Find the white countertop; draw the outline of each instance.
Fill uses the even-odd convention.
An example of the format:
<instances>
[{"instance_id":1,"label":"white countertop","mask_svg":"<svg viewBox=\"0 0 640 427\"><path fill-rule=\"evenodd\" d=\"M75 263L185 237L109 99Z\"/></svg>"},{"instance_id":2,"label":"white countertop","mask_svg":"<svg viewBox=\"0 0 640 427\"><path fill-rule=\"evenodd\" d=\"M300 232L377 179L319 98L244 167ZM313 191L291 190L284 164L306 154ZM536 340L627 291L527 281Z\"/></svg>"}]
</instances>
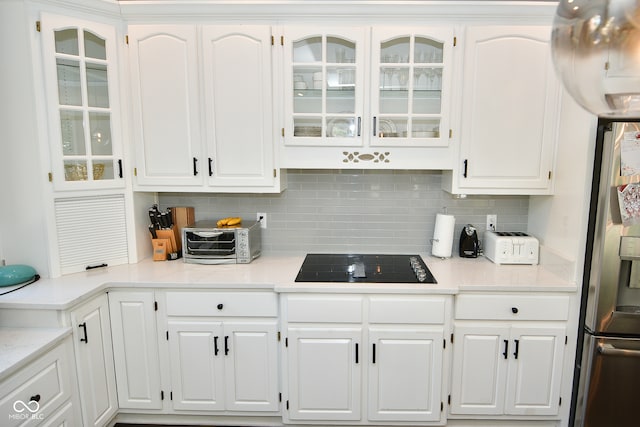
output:
<instances>
[{"instance_id":1,"label":"white countertop","mask_svg":"<svg viewBox=\"0 0 640 427\"><path fill-rule=\"evenodd\" d=\"M144 260L137 264L108 267L51 279L44 279L17 291L0 296L0 309L37 309L66 310L107 289L120 288L156 288L179 287L221 289L237 288L252 289L271 289L277 292L317 292L356 293L362 292L455 294L461 291L505 292L509 291L524 292L576 292L576 284L560 277L540 266L520 265L497 265L482 257L474 259L462 258L439 259L422 254L423 258L436 279L438 284L303 283L296 283L295 278L305 255L263 255L249 264L206 265L188 264L181 260L158 262ZM1 288L4 292L12 288Z\"/></svg>"},{"instance_id":2,"label":"white countertop","mask_svg":"<svg viewBox=\"0 0 640 427\"><path fill-rule=\"evenodd\" d=\"M0 328L0 381L15 372L55 346L67 336L71 334L71 328Z\"/></svg>"}]
</instances>

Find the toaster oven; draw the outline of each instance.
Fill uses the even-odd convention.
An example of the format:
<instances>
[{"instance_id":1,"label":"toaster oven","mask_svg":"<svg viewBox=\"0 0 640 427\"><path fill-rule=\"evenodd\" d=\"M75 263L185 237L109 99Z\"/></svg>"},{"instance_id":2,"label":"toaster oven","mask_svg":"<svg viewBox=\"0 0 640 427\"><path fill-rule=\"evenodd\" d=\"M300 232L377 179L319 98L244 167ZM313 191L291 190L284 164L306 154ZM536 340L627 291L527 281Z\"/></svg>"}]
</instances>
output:
<instances>
[{"instance_id":1,"label":"toaster oven","mask_svg":"<svg viewBox=\"0 0 640 427\"><path fill-rule=\"evenodd\" d=\"M182 229L182 248L184 262L202 264L220 264L249 263L261 254L261 222L251 221L243 222L241 226L218 228L215 221L198 221Z\"/></svg>"}]
</instances>

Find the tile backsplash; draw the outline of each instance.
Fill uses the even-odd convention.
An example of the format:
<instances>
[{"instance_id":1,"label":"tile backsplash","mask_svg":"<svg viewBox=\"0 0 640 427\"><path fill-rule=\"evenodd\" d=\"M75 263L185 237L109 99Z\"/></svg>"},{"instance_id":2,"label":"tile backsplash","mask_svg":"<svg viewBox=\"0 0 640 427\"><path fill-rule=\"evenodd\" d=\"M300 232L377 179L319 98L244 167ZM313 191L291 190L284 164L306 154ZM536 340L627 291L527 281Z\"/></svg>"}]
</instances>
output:
<instances>
[{"instance_id":1,"label":"tile backsplash","mask_svg":"<svg viewBox=\"0 0 640 427\"><path fill-rule=\"evenodd\" d=\"M288 187L284 192L277 194L160 193L159 200L161 208L172 206L194 206L196 220L217 219L227 216L240 216L247 220L254 220L257 212L267 213L267 229L263 230L263 252L295 252L430 253L436 214L446 211L456 217L453 252L457 253L460 231L464 225L470 223L477 227L481 240L487 214L497 214L497 229L507 231L526 231L529 200L528 196L471 196L459 200L441 189L441 173L436 171L321 170L288 170Z\"/></svg>"}]
</instances>

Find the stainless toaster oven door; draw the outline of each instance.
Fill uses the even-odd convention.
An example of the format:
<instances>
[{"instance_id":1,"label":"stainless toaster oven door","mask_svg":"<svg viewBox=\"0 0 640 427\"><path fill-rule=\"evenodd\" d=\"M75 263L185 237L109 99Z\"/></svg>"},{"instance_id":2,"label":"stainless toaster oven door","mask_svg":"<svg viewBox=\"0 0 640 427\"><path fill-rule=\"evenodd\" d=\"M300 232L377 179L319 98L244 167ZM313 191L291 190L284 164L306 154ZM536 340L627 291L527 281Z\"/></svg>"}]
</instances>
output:
<instances>
[{"instance_id":1,"label":"stainless toaster oven door","mask_svg":"<svg viewBox=\"0 0 640 427\"><path fill-rule=\"evenodd\" d=\"M193 230L191 231L185 230L185 239L186 247L183 249L185 257L200 259L235 259L236 255L236 242L234 230L213 230L209 231L201 230Z\"/></svg>"}]
</instances>

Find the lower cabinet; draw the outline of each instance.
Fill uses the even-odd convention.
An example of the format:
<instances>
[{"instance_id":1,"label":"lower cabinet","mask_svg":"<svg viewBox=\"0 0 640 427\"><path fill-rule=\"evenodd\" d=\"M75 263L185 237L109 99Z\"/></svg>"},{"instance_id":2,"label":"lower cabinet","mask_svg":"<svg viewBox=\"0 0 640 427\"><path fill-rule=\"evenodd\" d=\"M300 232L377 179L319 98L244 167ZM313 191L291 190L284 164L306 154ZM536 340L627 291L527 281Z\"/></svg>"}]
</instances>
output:
<instances>
[{"instance_id":1,"label":"lower cabinet","mask_svg":"<svg viewBox=\"0 0 640 427\"><path fill-rule=\"evenodd\" d=\"M118 402L120 409L141 409L154 410L163 408L164 392L161 385L161 374L155 314L156 304L153 291L111 291L109 295L109 305L111 320L115 369L117 385Z\"/></svg>"},{"instance_id":2,"label":"lower cabinet","mask_svg":"<svg viewBox=\"0 0 640 427\"><path fill-rule=\"evenodd\" d=\"M75 309L70 312L71 325L73 329L73 336L80 396L83 414L82 423L85 427L106 425L116 414L118 409L110 321L108 300L107 295L103 294Z\"/></svg>"},{"instance_id":3,"label":"lower cabinet","mask_svg":"<svg viewBox=\"0 0 640 427\"><path fill-rule=\"evenodd\" d=\"M454 334L451 395L451 415L502 415L553 416L558 414L566 337L566 324L569 309L567 297L497 296L463 295L458 297ZM477 321L468 318L476 317Z\"/></svg>"},{"instance_id":4,"label":"lower cabinet","mask_svg":"<svg viewBox=\"0 0 640 427\"><path fill-rule=\"evenodd\" d=\"M143 291L114 291L109 294L119 407L137 414L144 410L149 413L198 414L215 411L230 415L246 415L259 414L279 415L278 350L278 302L275 292L240 291L150 290Z\"/></svg>"},{"instance_id":5,"label":"lower cabinet","mask_svg":"<svg viewBox=\"0 0 640 427\"><path fill-rule=\"evenodd\" d=\"M448 297L404 296L400 295L376 296L284 295L283 300L283 320L286 331L284 358L284 367L286 407L284 418L285 424L303 421L396 422L408 421L424 423L445 424L442 396L447 389L445 356L444 330L450 305Z\"/></svg>"},{"instance_id":6,"label":"lower cabinet","mask_svg":"<svg viewBox=\"0 0 640 427\"><path fill-rule=\"evenodd\" d=\"M0 383L0 413L2 417L1 425L5 427L24 426L56 426L79 427L84 426L82 421L75 383L73 348L71 339L67 337L59 344Z\"/></svg>"}]
</instances>

